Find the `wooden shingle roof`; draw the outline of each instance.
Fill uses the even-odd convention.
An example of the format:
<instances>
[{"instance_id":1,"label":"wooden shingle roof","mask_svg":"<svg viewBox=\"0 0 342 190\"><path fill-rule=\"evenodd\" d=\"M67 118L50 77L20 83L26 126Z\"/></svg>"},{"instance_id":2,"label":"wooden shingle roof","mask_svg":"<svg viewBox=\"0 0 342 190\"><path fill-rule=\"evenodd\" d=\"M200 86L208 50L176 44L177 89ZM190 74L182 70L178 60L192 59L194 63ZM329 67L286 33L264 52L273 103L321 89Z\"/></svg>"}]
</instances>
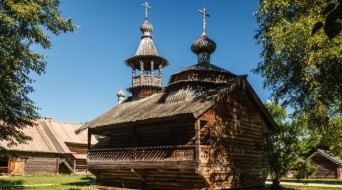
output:
<instances>
[{"instance_id":1,"label":"wooden shingle roof","mask_svg":"<svg viewBox=\"0 0 342 190\"><path fill-rule=\"evenodd\" d=\"M342 166L342 159L339 157L326 150L318 149L316 151L309 156L308 157L306 160L307 161L313 157L314 156L318 154L321 155L334 163L338 165Z\"/></svg>"},{"instance_id":2,"label":"wooden shingle roof","mask_svg":"<svg viewBox=\"0 0 342 190\"><path fill-rule=\"evenodd\" d=\"M83 144L87 144L87 131L84 131L78 134L74 132L77 128L81 127L81 124L70 123L53 121L49 120L41 119L36 121L34 126L28 126L21 131L25 134L33 138L25 144L17 144L7 148L8 141L0 141L0 146L9 150L15 151L34 152L64 153L72 153L67 146L65 142L72 143ZM92 140L92 144L94 144L98 141L93 137Z\"/></svg>"},{"instance_id":3,"label":"wooden shingle roof","mask_svg":"<svg viewBox=\"0 0 342 190\"><path fill-rule=\"evenodd\" d=\"M243 85L247 87L246 89L250 91L252 96L257 102L266 118L273 129L277 130L277 127L272 118L271 118L259 99L251 88L244 76L234 78L221 88L197 91L192 89L183 89L176 92L180 94L169 94L165 92L155 94L140 100L132 101L127 101L117 105L105 113L79 128L76 132L78 133L88 128L92 129L106 127L113 127L121 125L127 125L138 122L143 122L155 120L168 120L171 118L183 116L190 117L195 119L213 106L219 97L227 93L229 93L238 86ZM179 96L185 96L180 99ZM177 96L174 98L171 96ZM177 101L172 101L174 99Z\"/></svg>"}]
</instances>

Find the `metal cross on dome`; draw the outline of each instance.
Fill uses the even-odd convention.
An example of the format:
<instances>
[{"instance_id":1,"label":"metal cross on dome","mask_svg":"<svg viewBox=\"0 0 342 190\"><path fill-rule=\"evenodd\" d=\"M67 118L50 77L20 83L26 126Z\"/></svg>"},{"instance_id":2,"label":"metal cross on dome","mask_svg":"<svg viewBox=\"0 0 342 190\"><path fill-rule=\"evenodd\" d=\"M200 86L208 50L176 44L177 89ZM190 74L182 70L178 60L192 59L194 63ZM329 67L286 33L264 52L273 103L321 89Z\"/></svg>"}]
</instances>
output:
<instances>
[{"instance_id":1,"label":"metal cross on dome","mask_svg":"<svg viewBox=\"0 0 342 190\"><path fill-rule=\"evenodd\" d=\"M202 35L206 35L206 17L209 17L209 15L204 7L203 9L197 10L203 15L202 30Z\"/></svg>"},{"instance_id":2,"label":"metal cross on dome","mask_svg":"<svg viewBox=\"0 0 342 190\"><path fill-rule=\"evenodd\" d=\"M148 17L148 8L151 8L148 3L147 1L143 4L141 5L145 7L145 18L147 21Z\"/></svg>"}]
</instances>

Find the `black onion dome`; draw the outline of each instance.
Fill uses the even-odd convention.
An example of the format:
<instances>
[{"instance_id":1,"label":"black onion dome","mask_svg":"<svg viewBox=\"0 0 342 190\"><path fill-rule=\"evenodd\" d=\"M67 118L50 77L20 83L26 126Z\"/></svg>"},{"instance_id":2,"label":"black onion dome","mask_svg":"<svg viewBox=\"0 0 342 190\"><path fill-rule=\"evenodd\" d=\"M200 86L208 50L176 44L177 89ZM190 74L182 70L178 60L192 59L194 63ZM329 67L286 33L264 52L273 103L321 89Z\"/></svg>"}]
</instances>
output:
<instances>
[{"instance_id":1,"label":"black onion dome","mask_svg":"<svg viewBox=\"0 0 342 190\"><path fill-rule=\"evenodd\" d=\"M204 52L211 54L215 51L216 47L216 43L205 35L202 35L198 40L194 41L191 47L191 50L196 54L198 54Z\"/></svg>"}]
</instances>

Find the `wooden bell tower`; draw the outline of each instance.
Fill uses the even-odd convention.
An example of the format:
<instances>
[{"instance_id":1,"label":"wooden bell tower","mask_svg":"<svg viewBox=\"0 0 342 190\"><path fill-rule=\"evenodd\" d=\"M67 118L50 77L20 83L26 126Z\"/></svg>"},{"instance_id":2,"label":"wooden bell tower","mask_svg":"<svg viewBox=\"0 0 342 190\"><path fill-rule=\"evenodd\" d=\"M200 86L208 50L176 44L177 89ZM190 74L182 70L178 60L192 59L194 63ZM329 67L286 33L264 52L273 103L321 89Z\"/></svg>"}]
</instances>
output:
<instances>
[{"instance_id":1,"label":"wooden bell tower","mask_svg":"<svg viewBox=\"0 0 342 190\"><path fill-rule=\"evenodd\" d=\"M145 8L145 21L141 24L140 29L142 33L141 40L140 44L134 56L126 60L126 65L132 68L132 86L126 90L132 93L133 100L138 100L152 95L156 93L161 92L162 88L162 69L168 65L168 61L164 58L158 55L158 53L153 41L152 34L153 28L152 24L148 20L148 8L151 8L146 1L143 5Z\"/></svg>"}]
</instances>

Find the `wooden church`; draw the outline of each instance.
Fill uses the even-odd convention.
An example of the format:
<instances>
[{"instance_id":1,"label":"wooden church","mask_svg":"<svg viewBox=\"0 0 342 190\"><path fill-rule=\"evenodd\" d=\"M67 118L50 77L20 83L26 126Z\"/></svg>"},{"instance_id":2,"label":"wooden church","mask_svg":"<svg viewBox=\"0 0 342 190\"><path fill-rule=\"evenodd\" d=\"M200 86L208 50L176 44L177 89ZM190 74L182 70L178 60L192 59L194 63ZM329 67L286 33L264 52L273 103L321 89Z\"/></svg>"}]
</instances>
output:
<instances>
[{"instance_id":1,"label":"wooden church","mask_svg":"<svg viewBox=\"0 0 342 190\"><path fill-rule=\"evenodd\" d=\"M198 57L198 63L172 75L166 87L162 87L162 69L168 65L168 61L158 54L151 35L153 28L146 15L143 23L140 27L142 35L140 44L134 56L126 60L125 64L132 69L132 85L128 90L133 95L124 101L124 92L118 93L120 102L110 110L80 128L78 132L88 129L88 138L94 135L104 136L102 140L88 150L87 169L96 176L96 185L144 189L264 189L269 167L269 140L271 133L277 131L277 126L248 82L245 76L238 76L230 72L211 64L210 57L216 48L215 42L208 38L206 32L205 21L207 14L205 9L199 11L203 14L203 29L201 37L192 43L191 49ZM148 6L145 2L146 11Z\"/></svg>"}]
</instances>

